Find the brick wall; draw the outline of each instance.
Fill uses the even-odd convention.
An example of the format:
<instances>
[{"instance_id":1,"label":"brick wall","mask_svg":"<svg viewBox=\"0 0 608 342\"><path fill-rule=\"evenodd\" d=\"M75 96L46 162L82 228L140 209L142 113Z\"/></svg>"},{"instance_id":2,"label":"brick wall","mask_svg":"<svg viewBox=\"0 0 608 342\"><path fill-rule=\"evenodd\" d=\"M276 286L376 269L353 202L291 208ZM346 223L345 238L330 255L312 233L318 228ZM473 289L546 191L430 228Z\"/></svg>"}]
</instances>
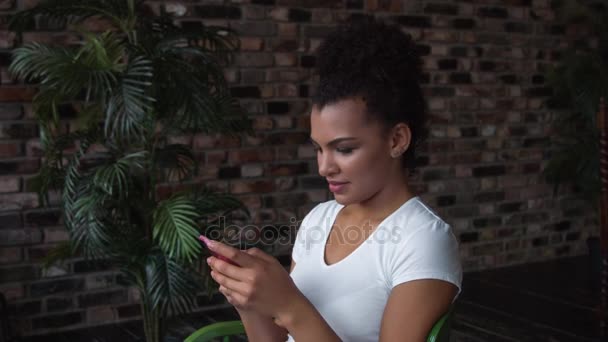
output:
<instances>
[{"instance_id":1,"label":"brick wall","mask_svg":"<svg viewBox=\"0 0 608 342\"><path fill-rule=\"evenodd\" d=\"M543 103L550 90L545 86L542 71L554 61L563 42L563 29L556 25L547 0L471 0L467 1L415 0L257 0L189 1L149 1L156 10L163 4L177 19L191 25L202 20L236 28L242 35L242 49L235 66L226 71L234 92L252 117L257 134L239 139L198 135L191 141L202 167L198 179L216 188L237 194L252 211L254 224L280 227L301 219L314 204L331 198L323 181L317 176L313 150L307 143L309 95L312 83L313 50L336 23L354 14L368 13L395 21L419 41L425 56L425 87L432 117L431 135L422 158L425 165L412 181L425 200L453 225L461 241L461 252L467 271L585 253L585 238L598 230L594 213L567 191L553 199L550 186L543 184L540 173L547 159L550 112ZM57 209L40 208L36 195L26 191L28 181L41 165L37 126L31 111L32 88L14 83L6 73L15 36L5 30L10 13L31 4L33 0L0 0L0 255L0 289L9 299L16 318L15 327L24 334L37 334L53 329L68 329L139 317L136 292L122 287L120 277L103 263L92 264L76 259L43 271L39 261L53 245L67 237ZM32 32L24 37L30 41L70 41L74 36L64 32ZM274 254L288 254L291 247L277 245ZM202 296L198 304L204 307L211 303Z\"/></svg>"}]
</instances>

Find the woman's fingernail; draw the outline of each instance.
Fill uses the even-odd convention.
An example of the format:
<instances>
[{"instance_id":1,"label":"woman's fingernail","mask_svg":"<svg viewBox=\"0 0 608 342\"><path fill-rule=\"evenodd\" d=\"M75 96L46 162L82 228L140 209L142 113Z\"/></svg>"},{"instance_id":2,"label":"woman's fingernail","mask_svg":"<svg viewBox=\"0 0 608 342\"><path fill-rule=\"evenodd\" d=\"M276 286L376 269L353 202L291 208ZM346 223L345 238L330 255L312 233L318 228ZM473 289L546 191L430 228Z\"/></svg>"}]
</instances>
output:
<instances>
[{"instance_id":1,"label":"woman's fingernail","mask_svg":"<svg viewBox=\"0 0 608 342\"><path fill-rule=\"evenodd\" d=\"M206 259L207 264L209 264L210 266L211 261L211 257L210 257Z\"/></svg>"},{"instance_id":2,"label":"woman's fingernail","mask_svg":"<svg viewBox=\"0 0 608 342\"><path fill-rule=\"evenodd\" d=\"M214 242L203 235L201 235L200 234L199 239L204 242L207 247L213 247L214 243Z\"/></svg>"}]
</instances>

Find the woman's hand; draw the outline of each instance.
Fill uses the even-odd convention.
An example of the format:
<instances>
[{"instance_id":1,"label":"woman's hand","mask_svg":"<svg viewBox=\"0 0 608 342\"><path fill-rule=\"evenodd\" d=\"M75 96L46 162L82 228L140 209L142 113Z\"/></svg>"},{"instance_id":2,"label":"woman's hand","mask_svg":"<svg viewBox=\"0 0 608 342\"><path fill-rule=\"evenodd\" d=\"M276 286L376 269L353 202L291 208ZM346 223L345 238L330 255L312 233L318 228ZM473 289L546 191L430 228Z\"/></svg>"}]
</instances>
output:
<instances>
[{"instance_id":1,"label":"woman's hand","mask_svg":"<svg viewBox=\"0 0 608 342\"><path fill-rule=\"evenodd\" d=\"M296 287L288 273L276 259L257 248L253 248L243 251L219 242L207 240L206 242L209 249L234 261L241 267L233 265L216 257L209 257L207 261L212 270L210 275L220 285L219 290L238 311L255 311L276 318L275 322L280 325L280 318L289 312L294 304L303 298L302 293Z\"/></svg>"}]
</instances>

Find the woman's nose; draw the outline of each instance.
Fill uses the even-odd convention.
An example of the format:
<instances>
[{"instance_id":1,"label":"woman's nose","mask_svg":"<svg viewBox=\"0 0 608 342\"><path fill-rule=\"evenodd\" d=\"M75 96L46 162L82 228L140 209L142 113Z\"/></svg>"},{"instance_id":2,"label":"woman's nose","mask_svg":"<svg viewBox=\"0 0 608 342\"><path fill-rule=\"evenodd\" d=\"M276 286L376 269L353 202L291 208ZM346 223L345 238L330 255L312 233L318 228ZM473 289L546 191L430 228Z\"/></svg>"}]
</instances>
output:
<instances>
[{"instance_id":1,"label":"woman's nose","mask_svg":"<svg viewBox=\"0 0 608 342\"><path fill-rule=\"evenodd\" d=\"M317 158L319 174L323 177L327 177L337 173L339 169L330 153L326 152L327 153L318 153Z\"/></svg>"}]
</instances>

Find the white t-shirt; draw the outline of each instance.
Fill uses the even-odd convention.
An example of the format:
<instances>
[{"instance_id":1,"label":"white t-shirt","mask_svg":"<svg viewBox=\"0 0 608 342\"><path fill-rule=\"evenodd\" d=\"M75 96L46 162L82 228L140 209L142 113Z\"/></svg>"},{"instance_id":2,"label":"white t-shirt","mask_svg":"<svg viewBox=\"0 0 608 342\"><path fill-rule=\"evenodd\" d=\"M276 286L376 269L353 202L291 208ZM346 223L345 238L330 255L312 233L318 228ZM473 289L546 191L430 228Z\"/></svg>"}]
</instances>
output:
<instances>
[{"instance_id":1,"label":"white t-shirt","mask_svg":"<svg viewBox=\"0 0 608 342\"><path fill-rule=\"evenodd\" d=\"M296 265L291 276L298 288L308 299L342 340L347 342L378 341L383 312L392 288L398 284L417 279L439 279L455 284L460 295L462 272L458 250L458 243L449 225L442 220L418 198L413 197L382 221L364 242L345 258L331 265L325 264L324 255L326 240L338 213L344 206L333 200L317 205L304 219L298 232L292 254ZM362 229L347 229L341 238L356 240ZM290 335L287 341L294 341Z\"/></svg>"}]
</instances>

